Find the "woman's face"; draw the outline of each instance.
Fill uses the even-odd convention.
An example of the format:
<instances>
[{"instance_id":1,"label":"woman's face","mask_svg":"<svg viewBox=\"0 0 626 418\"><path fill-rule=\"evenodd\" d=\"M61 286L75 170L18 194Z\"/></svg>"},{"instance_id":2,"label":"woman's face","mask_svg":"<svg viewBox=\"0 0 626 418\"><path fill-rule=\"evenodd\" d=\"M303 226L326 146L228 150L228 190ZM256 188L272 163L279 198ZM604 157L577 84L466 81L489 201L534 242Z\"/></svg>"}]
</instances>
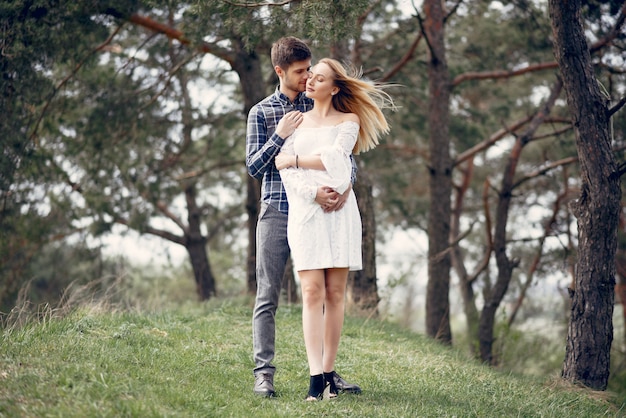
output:
<instances>
[{"instance_id":1,"label":"woman's face","mask_svg":"<svg viewBox=\"0 0 626 418\"><path fill-rule=\"evenodd\" d=\"M306 85L306 96L313 99L318 99L329 98L339 90L334 84L334 73L328 65L324 63L319 63L312 67Z\"/></svg>"}]
</instances>

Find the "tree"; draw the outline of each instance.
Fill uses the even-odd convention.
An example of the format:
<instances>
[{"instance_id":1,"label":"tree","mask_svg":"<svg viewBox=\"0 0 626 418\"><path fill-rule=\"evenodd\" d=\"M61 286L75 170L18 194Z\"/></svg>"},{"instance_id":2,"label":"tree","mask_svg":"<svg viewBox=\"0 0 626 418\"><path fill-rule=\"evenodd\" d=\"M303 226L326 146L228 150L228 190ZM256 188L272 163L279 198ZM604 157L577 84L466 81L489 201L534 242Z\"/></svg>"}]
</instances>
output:
<instances>
[{"instance_id":1,"label":"tree","mask_svg":"<svg viewBox=\"0 0 626 418\"><path fill-rule=\"evenodd\" d=\"M532 241L541 248L546 239L531 238L530 229L511 230L526 215L529 205L542 206L552 199L550 195L567 197L568 193L559 191L559 186L568 183L551 181L547 174L575 161L568 155L567 144L560 138L571 130L568 120L558 111L553 117L547 117L558 90L549 70L556 68L556 62L545 61L549 45L543 14L531 4L512 2L504 8L479 1L468 8L461 2L446 2L448 13L443 21L446 25L449 42L448 56L461 56L462 60L450 60L454 77L447 86L453 90L448 104L455 112L449 123L453 148L458 153L454 161L453 184L457 193L448 242L437 254L443 256L450 252L460 282L471 339L477 338L481 346L481 359L495 363L492 347L496 313L508 292L510 284L521 276L514 270L520 263L527 263L529 272L542 271L531 265L531 260L538 260L528 249ZM546 108L535 108L530 99L532 90L549 82L556 86ZM482 153L504 138L501 148L511 146L509 159L498 157L492 160ZM484 301L480 316L476 315L473 286L480 287ZM600 28L598 41L591 48L598 53L616 31L603 37ZM535 276L533 272L517 289L521 298ZM490 194L496 196L495 225L491 223ZM481 193L484 197L483 213L466 211L467 206L477 208ZM474 254L472 273L465 265L464 251ZM485 176L483 194L478 187L470 188L478 176ZM497 24L498 31L505 32L496 45L490 35L494 29ZM471 229L485 230L483 242L479 242ZM566 213L555 219L554 224L568 225ZM499 177L500 186L493 194L493 183L488 177ZM488 133L482 142L471 142L482 132ZM527 161L520 159L522 148L532 158ZM490 278L492 262L497 268L497 277ZM463 221L471 224L467 232L460 229ZM486 248L483 255L476 249L476 243ZM474 248L467 246L461 251L461 243L474 244ZM551 230L556 234L567 235L567 231ZM482 219L483 228L472 228ZM502 66L503 70L495 70L488 65ZM475 203L467 205L466 197L472 198ZM429 234L433 222L444 222L429 219ZM429 281L441 279L442 275L433 278L429 273ZM474 156L478 156L481 166L476 166ZM425 4L426 23L430 11ZM435 145L442 148L446 146L443 141ZM431 40L428 31L424 30L426 39ZM527 172L516 174L517 167ZM431 114L434 108L431 102L428 107ZM535 188L527 185L532 178ZM534 30L529 33L529 19ZM542 120L548 123L539 130ZM431 160L428 167L431 171L434 164ZM438 203L431 200L431 208ZM429 41L429 52L434 49ZM438 294L434 300L443 298ZM480 325L473 322L479 318ZM549 147L554 142L558 147Z\"/></svg>"},{"instance_id":2,"label":"tree","mask_svg":"<svg viewBox=\"0 0 626 418\"><path fill-rule=\"evenodd\" d=\"M131 26L115 27L115 18L133 16L134 9L111 2L96 10L81 3L73 4L71 16L60 16L41 4L37 15L53 26L61 21L71 28L73 22L98 22L100 41L96 48L87 28L81 27L75 32L64 33L62 39L66 36L80 38L88 45L80 49L75 65L63 66L63 62L56 62L47 75L54 87L37 108L28 138L42 161L41 167L53 174L37 181L50 189L49 195L52 202L67 202L63 216L66 223L92 221L91 232L95 235L105 233L115 224L123 224L142 233L153 234L184 246L188 252L201 299L207 299L216 293L215 282L207 254L207 242L219 232L237 222L240 205L234 203L225 206L213 197L230 186L232 190L240 190L239 179L228 167L236 167L235 172L241 173L242 133L235 124L241 120L233 113L201 109L190 98L191 84L203 78L226 85L222 68L208 74L202 73L200 55L162 37L145 39L145 34ZM183 200L187 215L174 207L177 198ZM34 6L26 4L20 10L28 16ZM24 23L36 27L41 21L36 18ZM171 225L180 228L181 234L172 233ZM165 7L165 12L173 16L174 12ZM162 227L164 221L170 223L169 227Z\"/></svg>"},{"instance_id":3,"label":"tree","mask_svg":"<svg viewBox=\"0 0 626 418\"><path fill-rule=\"evenodd\" d=\"M445 343L451 343L449 294L450 278L450 264L449 245L451 210L452 172L452 160L450 154L449 122L450 89L446 54L444 25L446 16L441 0L425 0L424 5L425 20L424 31L429 50L428 76L429 80L429 140L430 160L429 164L430 206L428 221L429 248L428 253L428 283L426 301L426 327L428 335Z\"/></svg>"},{"instance_id":4,"label":"tree","mask_svg":"<svg viewBox=\"0 0 626 418\"><path fill-rule=\"evenodd\" d=\"M126 59L126 50L137 40L131 30L116 39L120 55L111 54L95 71L81 73L73 79L79 89L75 98L82 103L76 119L67 119L66 130L76 134L63 138L67 151L64 163L70 163L79 174L73 177L84 203L83 217L89 216L96 220L92 228L96 234L108 232L113 225L120 224L146 234L151 234L183 246L189 255L199 299L206 300L216 295L216 283L207 254L207 242L215 232L226 225L231 214L229 210L219 207L208 193L211 189L215 192L226 184L225 171L211 170L217 165L222 167L235 166L231 154L236 153L237 140L224 135L217 126L229 127L231 115L202 110L190 97L191 84L201 76L197 54L162 38L145 43L146 59ZM176 199L181 199L183 210L176 208ZM109 79L108 87L102 84L101 79ZM80 124L80 118L87 119L87 124ZM218 179L221 184L217 187L213 181Z\"/></svg>"},{"instance_id":5,"label":"tree","mask_svg":"<svg viewBox=\"0 0 626 418\"><path fill-rule=\"evenodd\" d=\"M620 176L612 151L609 121L612 113L608 106L606 97L602 95L595 77L581 19L581 0L565 1L549 0L550 13L555 42L554 51L561 73L576 132L576 143L581 166L582 188L580 198L571 205L579 226L579 246L575 277L575 288L571 290L572 306L567 339L566 353L562 373L563 378L600 390L606 389L608 383L611 345L613 338L613 327L612 323L615 277L615 259L620 208L621 191L619 182Z\"/></svg>"},{"instance_id":6,"label":"tree","mask_svg":"<svg viewBox=\"0 0 626 418\"><path fill-rule=\"evenodd\" d=\"M516 168L520 162L522 150L532 139L536 131L548 115L560 94L562 84L558 81L553 88L550 96L543 107L532 119L528 127L521 135L517 137L510 153L498 192L498 196L493 237L493 250L498 270L497 277L493 287L485 299L479 322L478 335L481 359L489 364L493 362L492 356L493 336L497 309L504 298L510 284L513 270L518 265L519 260L511 259L507 252L507 234L508 218L515 185Z\"/></svg>"},{"instance_id":7,"label":"tree","mask_svg":"<svg viewBox=\"0 0 626 418\"><path fill-rule=\"evenodd\" d=\"M52 101L64 84L56 79L62 67L70 74L92 63L99 48L109 35L108 22L96 19L84 19L87 14L99 12L92 5L84 2L12 1L0 3L1 50L0 69L0 112L3 118L0 127L0 277L0 307L10 307L19 289L27 279L28 267L47 243L63 240L76 233L78 229L70 223L71 205L64 197L54 193L65 180L52 160L55 150L44 147L47 134L57 131L59 124L58 109ZM134 8L135 2L126 1L116 5L121 9ZM98 7L106 8L118 2L99 2Z\"/></svg>"}]
</instances>

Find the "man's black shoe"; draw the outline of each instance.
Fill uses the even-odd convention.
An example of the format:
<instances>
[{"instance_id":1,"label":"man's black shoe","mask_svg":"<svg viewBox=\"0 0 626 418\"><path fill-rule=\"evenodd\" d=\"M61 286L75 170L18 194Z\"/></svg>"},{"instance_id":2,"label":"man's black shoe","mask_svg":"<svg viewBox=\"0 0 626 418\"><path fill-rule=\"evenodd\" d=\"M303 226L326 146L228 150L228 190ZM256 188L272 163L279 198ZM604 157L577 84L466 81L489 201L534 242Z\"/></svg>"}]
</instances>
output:
<instances>
[{"instance_id":1,"label":"man's black shoe","mask_svg":"<svg viewBox=\"0 0 626 418\"><path fill-rule=\"evenodd\" d=\"M275 392L273 382L273 374L269 373L259 373L255 376L254 393L257 395L267 397L275 397Z\"/></svg>"},{"instance_id":2,"label":"man's black shoe","mask_svg":"<svg viewBox=\"0 0 626 418\"><path fill-rule=\"evenodd\" d=\"M361 394L362 390L359 386L355 384L349 383L342 378L337 372L333 372L334 376L333 377L334 382L337 389L340 393L342 392L356 394Z\"/></svg>"}]
</instances>

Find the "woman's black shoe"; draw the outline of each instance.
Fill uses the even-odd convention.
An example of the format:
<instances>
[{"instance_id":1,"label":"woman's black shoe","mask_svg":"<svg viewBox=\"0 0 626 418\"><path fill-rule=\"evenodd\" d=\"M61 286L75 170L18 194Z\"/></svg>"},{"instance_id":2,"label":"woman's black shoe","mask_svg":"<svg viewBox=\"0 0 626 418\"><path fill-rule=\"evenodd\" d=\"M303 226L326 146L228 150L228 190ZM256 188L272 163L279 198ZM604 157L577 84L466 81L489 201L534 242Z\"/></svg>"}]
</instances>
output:
<instances>
[{"instance_id":1,"label":"woman's black shoe","mask_svg":"<svg viewBox=\"0 0 626 418\"><path fill-rule=\"evenodd\" d=\"M325 387L324 374L318 374L320 375L310 376L310 384L309 388L308 393L305 399L307 401L317 401L322 399Z\"/></svg>"}]
</instances>

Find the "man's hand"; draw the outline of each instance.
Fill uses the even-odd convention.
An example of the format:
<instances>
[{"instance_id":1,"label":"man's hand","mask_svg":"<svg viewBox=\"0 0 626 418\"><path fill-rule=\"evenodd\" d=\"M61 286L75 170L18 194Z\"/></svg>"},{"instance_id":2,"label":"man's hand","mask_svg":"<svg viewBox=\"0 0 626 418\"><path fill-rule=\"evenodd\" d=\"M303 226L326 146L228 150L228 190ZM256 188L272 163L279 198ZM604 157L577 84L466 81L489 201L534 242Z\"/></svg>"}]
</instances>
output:
<instances>
[{"instance_id":1,"label":"man's hand","mask_svg":"<svg viewBox=\"0 0 626 418\"><path fill-rule=\"evenodd\" d=\"M339 194L331 188L327 187L320 187L317 192L315 200L322 208L326 213L330 212L337 211L343 208L346 202L352 187L351 185L343 194Z\"/></svg>"},{"instance_id":2,"label":"man's hand","mask_svg":"<svg viewBox=\"0 0 626 418\"><path fill-rule=\"evenodd\" d=\"M303 113L299 111L295 110L287 113L283 117L279 122L276 128L275 133L279 136L284 139L292 135L296 128L299 126L303 119Z\"/></svg>"}]
</instances>

